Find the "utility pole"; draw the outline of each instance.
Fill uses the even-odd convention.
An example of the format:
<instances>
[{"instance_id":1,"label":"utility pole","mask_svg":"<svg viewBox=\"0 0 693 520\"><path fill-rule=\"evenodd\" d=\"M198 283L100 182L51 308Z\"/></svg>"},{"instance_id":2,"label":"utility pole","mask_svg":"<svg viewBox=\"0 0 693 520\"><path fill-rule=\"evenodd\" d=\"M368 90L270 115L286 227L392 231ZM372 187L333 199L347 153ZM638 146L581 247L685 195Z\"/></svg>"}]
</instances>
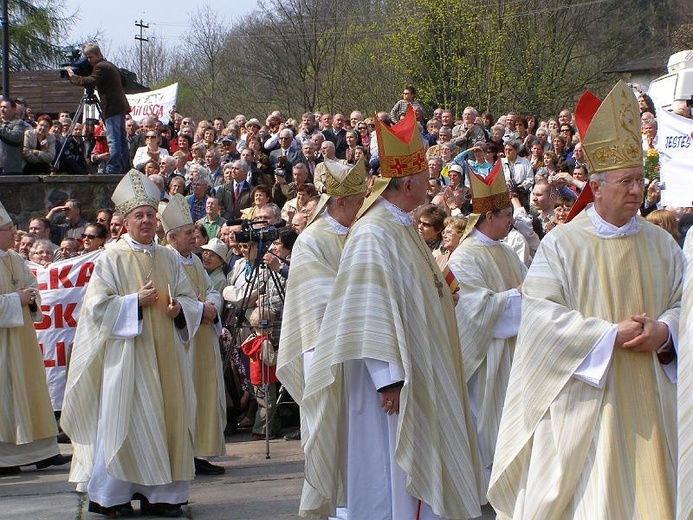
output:
<instances>
[{"instance_id":1,"label":"utility pole","mask_svg":"<svg viewBox=\"0 0 693 520\"><path fill-rule=\"evenodd\" d=\"M139 28L139 36L135 34L135 40L139 41L140 49L139 72L139 81L143 84L144 79L143 76L143 42L149 42L149 39L144 37L143 34L144 29L148 29L149 25L143 23L143 20L139 19L141 20L135 22L135 26Z\"/></svg>"}]
</instances>

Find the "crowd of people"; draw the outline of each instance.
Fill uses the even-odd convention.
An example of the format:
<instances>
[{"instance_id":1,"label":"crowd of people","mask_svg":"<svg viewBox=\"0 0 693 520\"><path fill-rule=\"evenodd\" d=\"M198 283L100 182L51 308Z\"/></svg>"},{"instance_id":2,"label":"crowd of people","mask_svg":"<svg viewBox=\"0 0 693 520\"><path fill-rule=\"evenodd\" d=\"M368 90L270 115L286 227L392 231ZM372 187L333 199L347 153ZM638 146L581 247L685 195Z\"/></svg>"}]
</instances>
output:
<instances>
[{"instance_id":1,"label":"crowd of people","mask_svg":"<svg viewBox=\"0 0 693 520\"><path fill-rule=\"evenodd\" d=\"M114 207L83 213L80 199L63 200L19 230L5 213L0 220L3 293L0 297L7 332L24 327L13 348L39 352L35 339L26 342L41 299L26 262L42 265L101 250L79 319L62 413L63 435L76 446L70 479L89 495L89 510L111 516L132 513L131 499L141 500L142 510L162 517L182 514L193 475L223 474L224 436L244 428L261 439L279 437L283 422L276 403L282 390L300 406L300 427L285 433L286 440L302 439L306 453L306 480L300 514L360 518L472 518L488 497L501 518L614 518L642 516L673 518L676 501L676 377L679 309L683 284L682 246L693 219L690 208L661 208L657 174L642 176L643 163L657 141L655 110L647 96L618 84L624 103L613 93L590 116L607 118L599 135L567 109L547 120L511 112L497 118L469 106L460 114L437 107L427 119L411 85L392 109L375 115L307 112L296 120L276 111L262 120L239 116L198 121L173 111L167 124L153 117L123 118L129 161L125 168L111 161L105 120L73 124L68 113L34 116L24 102L1 101L0 158L4 173L126 173L113 194ZM0 436L0 474L18 472L20 466L64 464L70 459L57 453L55 420L23 438ZM634 111L638 138L636 150L609 117L612 106ZM605 162L595 147L607 137L630 154L625 162ZM656 486L657 502L641 498L640 479ZM45 416L44 389L33 388ZM635 393L631 380L648 383Z\"/></svg>"}]
</instances>

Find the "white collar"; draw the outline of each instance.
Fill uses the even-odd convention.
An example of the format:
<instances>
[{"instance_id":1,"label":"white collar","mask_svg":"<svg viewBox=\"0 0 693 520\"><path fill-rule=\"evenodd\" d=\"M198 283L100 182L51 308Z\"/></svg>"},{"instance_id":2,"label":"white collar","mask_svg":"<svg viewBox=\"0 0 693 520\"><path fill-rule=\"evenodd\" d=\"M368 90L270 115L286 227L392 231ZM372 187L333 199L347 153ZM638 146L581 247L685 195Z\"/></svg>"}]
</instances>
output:
<instances>
[{"instance_id":1,"label":"white collar","mask_svg":"<svg viewBox=\"0 0 693 520\"><path fill-rule=\"evenodd\" d=\"M474 237L484 246L490 246L499 245L500 241L495 240L487 236L481 232L477 228L473 228L470 234Z\"/></svg>"},{"instance_id":2,"label":"white collar","mask_svg":"<svg viewBox=\"0 0 693 520\"><path fill-rule=\"evenodd\" d=\"M591 206L586 211L589 218L595 229L597 236L607 239L612 238L629 236L635 234L639 231L640 226L635 216L630 219L626 224L620 227L614 225L606 221L601 217L593 206Z\"/></svg>"},{"instance_id":3,"label":"white collar","mask_svg":"<svg viewBox=\"0 0 693 520\"><path fill-rule=\"evenodd\" d=\"M330 227L336 234L341 235L346 235L349 229L348 227L344 226L340 223L333 217L329 214L326 208L321 215L326 219L326 221Z\"/></svg>"},{"instance_id":4,"label":"white collar","mask_svg":"<svg viewBox=\"0 0 693 520\"><path fill-rule=\"evenodd\" d=\"M154 242L148 245L142 244L136 241L128 234L125 234L121 237L126 241L133 251L139 251L149 253L157 246Z\"/></svg>"},{"instance_id":5,"label":"white collar","mask_svg":"<svg viewBox=\"0 0 693 520\"><path fill-rule=\"evenodd\" d=\"M183 256L179 251L169 244L170 249L171 249L177 254L182 265L191 265L194 263L193 254L191 253L187 256Z\"/></svg>"},{"instance_id":6,"label":"white collar","mask_svg":"<svg viewBox=\"0 0 693 520\"><path fill-rule=\"evenodd\" d=\"M410 212L406 212L397 206L381 196L377 201L384 206L399 222L401 224L405 226L411 226L413 223L413 218Z\"/></svg>"}]
</instances>

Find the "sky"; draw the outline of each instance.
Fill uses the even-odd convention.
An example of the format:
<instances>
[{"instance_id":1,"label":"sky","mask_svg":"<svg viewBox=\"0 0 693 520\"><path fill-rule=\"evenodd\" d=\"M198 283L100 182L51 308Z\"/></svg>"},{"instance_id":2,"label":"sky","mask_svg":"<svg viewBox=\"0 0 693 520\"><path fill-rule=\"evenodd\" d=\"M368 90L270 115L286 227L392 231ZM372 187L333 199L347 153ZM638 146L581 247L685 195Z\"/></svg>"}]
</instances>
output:
<instances>
[{"instance_id":1,"label":"sky","mask_svg":"<svg viewBox=\"0 0 693 520\"><path fill-rule=\"evenodd\" d=\"M70 42L85 42L98 31L102 32L100 40L104 53L107 58L109 52L129 44L136 45L135 34L139 35L139 29L135 26L135 22L141 20L150 27L143 32L144 37L156 36L168 43L174 42L186 32L190 16L197 8L198 3L187 0L168 0L152 2L144 2L132 0L64 0L65 15L75 13L78 18L66 40ZM257 0L223 0L219 4L211 4L215 10L223 5L224 12L229 13L225 20L230 23L237 16L249 14L257 5Z\"/></svg>"}]
</instances>

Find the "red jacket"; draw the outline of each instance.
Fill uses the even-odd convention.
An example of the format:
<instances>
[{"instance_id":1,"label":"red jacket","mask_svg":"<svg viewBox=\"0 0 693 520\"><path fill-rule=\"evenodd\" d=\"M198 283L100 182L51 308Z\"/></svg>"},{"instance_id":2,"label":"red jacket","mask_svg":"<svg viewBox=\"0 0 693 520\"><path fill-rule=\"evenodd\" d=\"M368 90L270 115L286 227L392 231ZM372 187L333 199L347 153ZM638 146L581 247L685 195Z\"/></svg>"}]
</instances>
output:
<instances>
[{"instance_id":1,"label":"red jacket","mask_svg":"<svg viewBox=\"0 0 693 520\"><path fill-rule=\"evenodd\" d=\"M266 367L260 360L261 343L270 336L266 335L260 335L247 340L242 344L241 348L244 353L250 360L250 378L251 384L256 385L263 384L263 371L268 378L267 383L273 383L278 382L276 375L276 366Z\"/></svg>"}]
</instances>

